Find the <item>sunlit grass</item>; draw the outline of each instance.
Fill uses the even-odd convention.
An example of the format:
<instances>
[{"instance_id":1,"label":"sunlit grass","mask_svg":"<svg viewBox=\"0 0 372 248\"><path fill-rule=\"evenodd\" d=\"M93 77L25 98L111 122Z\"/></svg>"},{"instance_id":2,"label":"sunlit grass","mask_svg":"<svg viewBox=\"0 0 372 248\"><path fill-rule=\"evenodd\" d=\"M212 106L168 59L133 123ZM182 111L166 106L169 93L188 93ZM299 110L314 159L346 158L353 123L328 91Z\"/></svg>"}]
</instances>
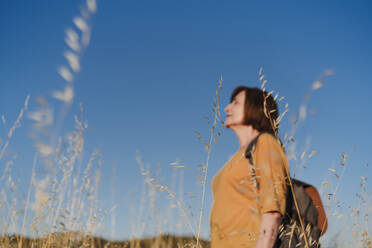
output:
<instances>
[{"instance_id":1,"label":"sunlit grass","mask_svg":"<svg viewBox=\"0 0 372 248\"><path fill-rule=\"evenodd\" d=\"M89 45L91 32L90 22L97 9L96 0L87 0L79 15L73 18L74 27L65 29L65 41L68 48L63 54L67 63L58 67L57 72L65 82L65 86L61 89L53 91L51 96L63 104L59 111L54 110L46 97L33 98L27 95L16 119L4 138L0 140L0 247L131 247L209 247L209 241L201 239L201 229L204 216L208 215L205 205L208 170L212 149L224 131L221 110L220 95L222 88L222 75L219 79L210 116L206 118L209 131L206 135L195 130L197 138L205 149L204 159L199 165L187 166L179 161L169 164L174 176L169 184L161 182L160 165L154 172L150 167L146 167L138 152L137 161L142 178L141 200L133 207L133 220L127 225L131 225L132 236L130 240L116 241L105 240L98 235L105 227L103 221L114 212L116 205L108 209L102 209L98 194L103 160L99 151L91 152L88 163L83 162L85 139L84 135L88 125L82 117L83 109L82 104L74 118L74 125L69 133L61 134L61 128L74 99L74 79L81 69L81 59L85 48ZM329 174L318 187L322 195L330 225L334 222L344 223L321 239L323 247L372 247L370 214L372 214L371 192L368 187L367 176L362 170L360 174L360 191L356 193L356 201L341 205L338 199L343 178L348 176L344 173L348 165L348 154L340 151L339 164L328 169ZM26 196L20 194L19 179L13 175L12 170L17 157L8 150L13 137L26 115L33 123L33 137L36 151L32 165L29 187ZM291 122L291 129L281 137L287 152L288 158L297 169L305 169L307 161L316 155L318 151L308 149L309 145L302 151L298 151L296 136L299 124L307 120L308 102L311 94L322 87L326 78L334 73L328 69L312 85ZM183 192L183 175L185 168L198 171L199 192ZM290 111L284 97L272 92L276 100L284 106L284 112L272 123L276 128ZM258 82L265 91L267 83L261 67ZM174 230L174 223L185 236L168 234L169 230ZM191 207L187 198L192 198L199 195L197 205ZM145 237L145 229L151 229L154 237ZM29 110L29 101L37 103L37 108ZM9 120L2 114L1 121L4 126ZM45 173L38 173L42 167Z\"/></svg>"}]
</instances>

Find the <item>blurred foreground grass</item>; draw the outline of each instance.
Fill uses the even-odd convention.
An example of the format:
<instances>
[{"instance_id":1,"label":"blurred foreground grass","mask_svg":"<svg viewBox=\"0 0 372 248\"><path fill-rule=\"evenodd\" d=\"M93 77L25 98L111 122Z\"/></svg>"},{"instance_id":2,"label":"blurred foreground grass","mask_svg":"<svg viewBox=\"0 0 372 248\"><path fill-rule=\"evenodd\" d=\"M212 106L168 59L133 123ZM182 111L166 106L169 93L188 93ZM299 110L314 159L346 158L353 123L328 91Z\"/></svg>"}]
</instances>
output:
<instances>
[{"instance_id":1,"label":"blurred foreground grass","mask_svg":"<svg viewBox=\"0 0 372 248\"><path fill-rule=\"evenodd\" d=\"M16 236L10 236L0 237L0 246L6 248L14 248L25 247L23 248L44 247L56 248L63 247L80 247L113 248L135 248L139 247L144 248L152 248L150 247L158 248L162 247L166 248L195 247L196 243L193 237L166 235L166 234L148 238L117 241L113 241L101 238L91 236L87 236L79 233L55 233L42 238L28 238ZM209 241L201 240L200 245L205 248L209 248L210 246ZM20 239L23 239L21 247L20 245Z\"/></svg>"}]
</instances>

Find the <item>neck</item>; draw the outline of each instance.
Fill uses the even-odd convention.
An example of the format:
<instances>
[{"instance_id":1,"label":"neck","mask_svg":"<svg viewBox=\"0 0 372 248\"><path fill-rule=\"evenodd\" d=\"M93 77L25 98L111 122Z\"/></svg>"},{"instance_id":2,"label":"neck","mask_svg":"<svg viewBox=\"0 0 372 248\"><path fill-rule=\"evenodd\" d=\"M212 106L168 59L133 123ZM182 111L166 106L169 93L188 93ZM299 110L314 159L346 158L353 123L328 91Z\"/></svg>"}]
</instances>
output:
<instances>
[{"instance_id":1,"label":"neck","mask_svg":"<svg viewBox=\"0 0 372 248\"><path fill-rule=\"evenodd\" d=\"M239 141L239 149L241 149L246 148L253 139L256 138L259 133L259 132L250 125L239 125L235 126L229 127L233 130L237 136Z\"/></svg>"}]
</instances>

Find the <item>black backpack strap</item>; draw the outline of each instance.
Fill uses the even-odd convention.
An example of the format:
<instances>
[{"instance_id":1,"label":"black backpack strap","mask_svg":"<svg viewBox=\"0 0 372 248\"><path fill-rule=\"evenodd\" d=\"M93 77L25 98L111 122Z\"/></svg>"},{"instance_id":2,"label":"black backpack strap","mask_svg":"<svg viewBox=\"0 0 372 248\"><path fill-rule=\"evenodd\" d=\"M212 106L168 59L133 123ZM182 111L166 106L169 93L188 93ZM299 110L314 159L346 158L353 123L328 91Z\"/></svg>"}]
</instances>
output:
<instances>
[{"instance_id":1,"label":"black backpack strap","mask_svg":"<svg viewBox=\"0 0 372 248\"><path fill-rule=\"evenodd\" d=\"M257 135L249 144L245 152L245 156L249 161L252 165L253 163L253 153L255 149L255 147L257 143L258 139L261 134L261 133Z\"/></svg>"},{"instance_id":2,"label":"black backpack strap","mask_svg":"<svg viewBox=\"0 0 372 248\"><path fill-rule=\"evenodd\" d=\"M260 132L249 144L245 152L245 156L249 161L252 165L253 163L253 153L256 147L256 146L258 139L262 134L267 133L271 135L273 135L267 132Z\"/></svg>"}]
</instances>

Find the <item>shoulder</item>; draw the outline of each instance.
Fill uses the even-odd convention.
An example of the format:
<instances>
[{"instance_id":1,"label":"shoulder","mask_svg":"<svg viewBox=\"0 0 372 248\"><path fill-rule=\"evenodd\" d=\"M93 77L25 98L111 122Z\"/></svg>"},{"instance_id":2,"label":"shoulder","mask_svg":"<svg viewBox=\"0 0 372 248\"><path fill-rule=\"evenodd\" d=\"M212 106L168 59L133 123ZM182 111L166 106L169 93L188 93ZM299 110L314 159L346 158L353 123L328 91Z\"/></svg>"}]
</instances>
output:
<instances>
[{"instance_id":1,"label":"shoulder","mask_svg":"<svg viewBox=\"0 0 372 248\"><path fill-rule=\"evenodd\" d=\"M258 161L274 161L286 164L287 169L288 168L288 164L284 150L279 140L274 136L268 133L264 133L259 136L259 137L257 141L256 149L255 153L257 162Z\"/></svg>"},{"instance_id":2,"label":"shoulder","mask_svg":"<svg viewBox=\"0 0 372 248\"><path fill-rule=\"evenodd\" d=\"M256 151L257 156L261 156L277 157L277 158L285 156L285 154L282 146L280 142L276 137L271 134L267 133L262 133L258 138L256 146Z\"/></svg>"},{"instance_id":3,"label":"shoulder","mask_svg":"<svg viewBox=\"0 0 372 248\"><path fill-rule=\"evenodd\" d=\"M257 146L268 146L277 148L281 148L281 145L279 140L271 134L267 133L262 133L264 134L259 135L257 142Z\"/></svg>"}]
</instances>

